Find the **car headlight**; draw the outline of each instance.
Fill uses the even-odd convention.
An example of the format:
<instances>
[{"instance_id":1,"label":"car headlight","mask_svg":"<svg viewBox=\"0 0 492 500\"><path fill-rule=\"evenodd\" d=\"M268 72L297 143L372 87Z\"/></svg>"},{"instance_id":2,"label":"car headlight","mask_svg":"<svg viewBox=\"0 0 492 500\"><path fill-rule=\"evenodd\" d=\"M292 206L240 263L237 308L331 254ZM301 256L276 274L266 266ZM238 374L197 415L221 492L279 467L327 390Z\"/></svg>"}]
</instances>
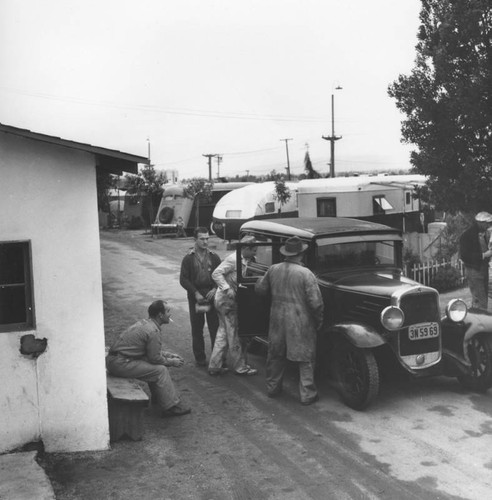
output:
<instances>
[{"instance_id":1,"label":"car headlight","mask_svg":"<svg viewBox=\"0 0 492 500\"><path fill-rule=\"evenodd\" d=\"M468 309L464 301L460 299L453 299L446 305L446 315L450 321L455 322L460 322L464 320L467 314Z\"/></svg>"},{"instance_id":2,"label":"car headlight","mask_svg":"<svg viewBox=\"0 0 492 500\"><path fill-rule=\"evenodd\" d=\"M391 330L396 330L402 327L404 323L404 314L402 310L398 307L394 306L389 306L384 309L381 313L380 319L382 324L386 329Z\"/></svg>"}]
</instances>

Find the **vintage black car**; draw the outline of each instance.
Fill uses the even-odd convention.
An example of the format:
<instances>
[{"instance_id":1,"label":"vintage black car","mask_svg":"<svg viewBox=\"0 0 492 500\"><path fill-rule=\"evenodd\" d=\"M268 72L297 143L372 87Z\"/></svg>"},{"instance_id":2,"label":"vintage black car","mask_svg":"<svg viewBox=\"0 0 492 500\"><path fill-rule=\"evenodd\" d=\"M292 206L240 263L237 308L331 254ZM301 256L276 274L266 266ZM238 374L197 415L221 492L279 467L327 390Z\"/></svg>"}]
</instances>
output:
<instances>
[{"instance_id":1,"label":"vintage black car","mask_svg":"<svg viewBox=\"0 0 492 500\"><path fill-rule=\"evenodd\" d=\"M269 266L284 259L279 250L287 238L298 235L308 246L303 263L317 275L325 306L325 317L318 344L318 372L331 375L341 399L350 407L357 410L364 409L378 393L381 373L386 370L401 369L416 377L443 375L455 377L470 390L484 391L492 386L492 315L480 311L468 310L463 300L453 299L447 305L445 314L441 314L438 291L409 279L402 275L402 235L397 229L361 220L338 218L294 218L250 221L242 225L240 237L250 233L259 240L256 260L243 272L238 265L238 309L239 335L267 341L269 308L268 300L255 294L254 283L265 273ZM239 243L236 251L242 251Z\"/></svg>"}]
</instances>

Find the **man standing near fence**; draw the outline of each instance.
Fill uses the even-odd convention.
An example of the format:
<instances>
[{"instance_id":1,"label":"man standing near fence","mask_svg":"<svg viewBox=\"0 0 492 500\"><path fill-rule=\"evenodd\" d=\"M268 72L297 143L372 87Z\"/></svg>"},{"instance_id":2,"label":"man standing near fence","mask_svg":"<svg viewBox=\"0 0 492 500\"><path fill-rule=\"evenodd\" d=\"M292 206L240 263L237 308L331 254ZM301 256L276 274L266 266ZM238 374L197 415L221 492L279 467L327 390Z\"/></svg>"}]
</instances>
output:
<instances>
[{"instance_id":1,"label":"man standing near fence","mask_svg":"<svg viewBox=\"0 0 492 500\"><path fill-rule=\"evenodd\" d=\"M462 235L459 242L460 252L460 257L464 264L465 268L465 274L472 297L472 307L481 309L486 311L488 307L489 260L492 255L492 250L489 250L489 241L490 237L487 230L492 224L492 215L487 212L479 212L475 217L475 221Z\"/></svg>"}]
</instances>

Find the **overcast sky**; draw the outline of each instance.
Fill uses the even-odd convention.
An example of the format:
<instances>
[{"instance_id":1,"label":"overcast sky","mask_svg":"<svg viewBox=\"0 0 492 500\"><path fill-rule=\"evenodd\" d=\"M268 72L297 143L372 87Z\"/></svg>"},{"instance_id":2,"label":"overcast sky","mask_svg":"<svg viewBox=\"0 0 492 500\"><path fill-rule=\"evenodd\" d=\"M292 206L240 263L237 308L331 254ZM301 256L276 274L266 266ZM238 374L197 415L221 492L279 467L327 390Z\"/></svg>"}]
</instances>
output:
<instances>
[{"instance_id":1,"label":"overcast sky","mask_svg":"<svg viewBox=\"0 0 492 500\"><path fill-rule=\"evenodd\" d=\"M325 174L329 171L330 143L321 137L331 135L331 94L335 95L335 134L343 136L336 144L336 171L409 168L409 147L400 143L400 124L402 117L387 94L388 84L413 67L420 0L91 0L0 0L0 122L68 139L147 156L149 140L152 163L159 169L178 169L182 178L209 175L205 154L221 154L220 175L228 176L285 171L287 137L292 173L301 174L307 144L314 167ZM213 174L217 175L217 162L213 161Z\"/></svg>"}]
</instances>

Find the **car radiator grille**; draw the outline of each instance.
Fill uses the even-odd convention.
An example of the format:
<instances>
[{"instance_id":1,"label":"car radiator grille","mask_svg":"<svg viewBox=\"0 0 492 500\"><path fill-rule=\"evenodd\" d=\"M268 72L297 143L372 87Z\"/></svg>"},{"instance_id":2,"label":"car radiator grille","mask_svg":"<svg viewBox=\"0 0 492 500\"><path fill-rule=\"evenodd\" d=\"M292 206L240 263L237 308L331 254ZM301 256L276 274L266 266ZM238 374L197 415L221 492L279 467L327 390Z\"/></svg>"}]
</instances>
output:
<instances>
[{"instance_id":1,"label":"car radiator grille","mask_svg":"<svg viewBox=\"0 0 492 500\"><path fill-rule=\"evenodd\" d=\"M405 356L440 351L440 336L428 339L410 340L408 333L408 326L420 323L436 322L440 324L440 313L438 295L434 293L422 293L403 295L400 301L400 307L403 311L405 315L405 319L404 328L400 331L399 336L400 355Z\"/></svg>"}]
</instances>

